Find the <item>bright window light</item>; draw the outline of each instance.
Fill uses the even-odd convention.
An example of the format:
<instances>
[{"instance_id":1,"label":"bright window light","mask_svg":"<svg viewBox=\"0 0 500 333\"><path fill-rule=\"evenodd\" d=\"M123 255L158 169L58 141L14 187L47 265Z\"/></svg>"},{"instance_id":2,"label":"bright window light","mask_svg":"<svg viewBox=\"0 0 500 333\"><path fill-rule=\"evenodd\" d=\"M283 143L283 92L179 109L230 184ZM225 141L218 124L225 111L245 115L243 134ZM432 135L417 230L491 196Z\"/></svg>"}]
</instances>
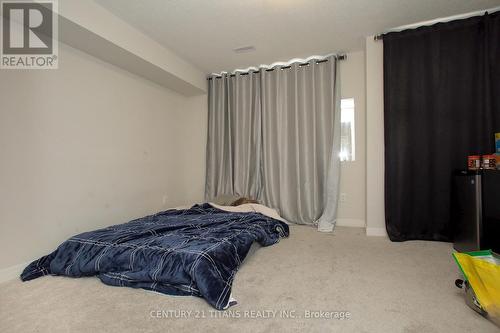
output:
<instances>
[{"instance_id":1,"label":"bright window light","mask_svg":"<svg viewBox=\"0 0 500 333\"><path fill-rule=\"evenodd\" d=\"M355 104L353 98L347 98L345 99L341 99L341 144L339 156L341 161L355 161Z\"/></svg>"}]
</instances>

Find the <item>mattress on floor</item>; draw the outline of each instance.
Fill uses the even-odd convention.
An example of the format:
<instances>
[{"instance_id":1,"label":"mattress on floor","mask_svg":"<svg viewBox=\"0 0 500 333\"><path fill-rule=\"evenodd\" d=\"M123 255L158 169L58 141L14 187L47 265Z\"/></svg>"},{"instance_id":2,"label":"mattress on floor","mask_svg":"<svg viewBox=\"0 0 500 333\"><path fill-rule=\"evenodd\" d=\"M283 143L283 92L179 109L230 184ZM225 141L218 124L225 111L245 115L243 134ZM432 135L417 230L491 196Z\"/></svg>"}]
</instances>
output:
<instances>
[{"instance_id":1,"label":"mattress on floor","mask_svg":"<svg viewBox=\"0 0 500 333\"><path fill-rule=\"evenodd\" d=\"M63 243L53 252L31 263L21 275L21 280L26 281L49 274L73 277L96 276L108 285L142 288L166 294L179 295L193 295L203 297L216 309L226 309L230 304L232 282L239 267L255 243L265 246L273 245L289 235L288 225L284 222L254 211L246 212L231 212L220 209L208 204L202 204L183 210L170 210L131 221L130 222L76 235Z\"/></svg>"}]
</instances>

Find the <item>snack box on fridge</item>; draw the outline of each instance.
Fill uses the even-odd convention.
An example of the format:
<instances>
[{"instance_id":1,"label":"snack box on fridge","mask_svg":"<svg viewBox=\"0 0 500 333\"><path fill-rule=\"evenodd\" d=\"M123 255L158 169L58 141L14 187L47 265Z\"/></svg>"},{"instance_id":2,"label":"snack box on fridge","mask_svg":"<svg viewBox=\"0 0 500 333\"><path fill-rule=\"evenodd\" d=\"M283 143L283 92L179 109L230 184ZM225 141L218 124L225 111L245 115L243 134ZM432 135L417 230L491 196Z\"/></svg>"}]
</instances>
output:
<instances>
[{"instance_id":1,"label":"snack box on fridge","mask_svg":"<svg viewBox=\"0 0 500 333\"><path fill-rule=\"evenodd\" d=\"M499 154L500 154L500 133L496 133L495 135L495 139L496 153Z\"/></svg>"}]
</instances>

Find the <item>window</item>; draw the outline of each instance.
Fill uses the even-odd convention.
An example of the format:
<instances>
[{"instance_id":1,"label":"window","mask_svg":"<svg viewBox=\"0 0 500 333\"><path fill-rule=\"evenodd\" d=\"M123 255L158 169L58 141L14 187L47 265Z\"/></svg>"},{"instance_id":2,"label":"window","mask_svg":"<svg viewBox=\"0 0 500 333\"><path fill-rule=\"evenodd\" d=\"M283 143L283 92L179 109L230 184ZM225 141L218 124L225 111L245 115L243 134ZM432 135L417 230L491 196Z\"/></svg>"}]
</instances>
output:
<instances>
[{"instance_id":1,"label":"window","mask_svg":"<svg viewBox=\"0 0 500 333\"><path fill-rule=\"evenodd\" d=\"M353 98L347 98L341 100L341 143L339 156L341 161L355 161L355 129L354 124L355 120L354 114L355 106Z\"/></svg>"}]
</instances>

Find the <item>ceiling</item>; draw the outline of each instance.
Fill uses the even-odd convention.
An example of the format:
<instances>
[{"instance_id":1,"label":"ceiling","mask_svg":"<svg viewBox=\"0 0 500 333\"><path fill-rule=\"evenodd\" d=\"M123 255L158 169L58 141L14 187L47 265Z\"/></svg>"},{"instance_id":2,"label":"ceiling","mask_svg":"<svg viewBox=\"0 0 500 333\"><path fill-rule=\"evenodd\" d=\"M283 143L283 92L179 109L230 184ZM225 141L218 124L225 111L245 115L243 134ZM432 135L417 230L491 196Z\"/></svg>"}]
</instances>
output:
<instances>
[{"instance_id":1,"label":"ceiling","mask_svg":"<svg viewBox=\"0 0 500 333\"><path fill-rule=\"evenodd\" d=\"M128 0L94 0L99 4L190 62L207 73L232 70L314 55L362 50L364 37L382 32L394 27L500 6L500 0L298 0L150 0L146 1ZM256 51L245 53L235 53L233 49L251 45L255 47Z\"/></svg>"}]
</instances>

